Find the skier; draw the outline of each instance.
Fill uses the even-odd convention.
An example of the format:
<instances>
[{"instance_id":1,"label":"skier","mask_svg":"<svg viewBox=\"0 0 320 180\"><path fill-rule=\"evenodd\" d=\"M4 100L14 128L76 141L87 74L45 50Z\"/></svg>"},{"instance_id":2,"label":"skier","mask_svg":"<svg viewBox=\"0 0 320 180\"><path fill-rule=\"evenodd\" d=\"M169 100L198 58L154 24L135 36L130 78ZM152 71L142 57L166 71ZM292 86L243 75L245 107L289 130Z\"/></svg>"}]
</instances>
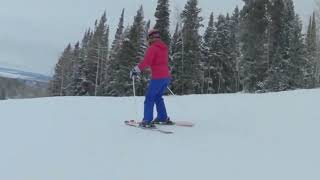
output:
<instances>
[{"instance_id":1,"label":"skier","mask_svg":"<svg viewBox=\"0 0 320 180\"><path fill-rule=\"evenodd\" d=\"M168 48L166 44L161 40L159 31L154 29L149 31L147 39L149 44L149 46L146 51L144 59L136 66L131 70L130 74L130 78L134 78L140 75L141 71L147 68L151 68L151 79L145 96L144 109L144 117L142 121L139 126L146 128L152 128L156 126L153 124L159 124L172 125L174 124L170 119L167 114L167 113L163 97L162 97L166 89L170 82L171 76L169 71L168 62ZM153 121L153 114L154 104L156 105L157 112L157 116Z\"/></svg>"}]
</instances>

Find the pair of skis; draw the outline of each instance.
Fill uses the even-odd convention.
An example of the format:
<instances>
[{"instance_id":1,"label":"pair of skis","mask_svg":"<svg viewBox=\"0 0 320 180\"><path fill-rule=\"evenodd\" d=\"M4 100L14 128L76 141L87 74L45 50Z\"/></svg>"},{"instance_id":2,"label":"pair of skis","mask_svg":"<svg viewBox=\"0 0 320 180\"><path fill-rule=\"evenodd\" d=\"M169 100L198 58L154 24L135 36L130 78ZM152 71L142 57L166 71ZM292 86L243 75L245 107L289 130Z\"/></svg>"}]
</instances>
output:
<instances>
[{"instance_id":1,"label":"pair of skis","mask_svg":"<svg viewBox=\"0 0 320 180\"><path fill-rule=\"evenodd\" d=\"M194 125L193 123L189 122L182 121L178 121L174 122L174 125L162 125L160 124L153 128L148 128L140 127L139 124L141 122L133 120L128 120L130 121L125 121L124 123L129 126L132 127L139 128L147 130L159 132L165 134L172 134L175 132L171 131L163 130L158 127L161 126L174 126L189 127L193 127Z\"/></svg>"}]
</instances>

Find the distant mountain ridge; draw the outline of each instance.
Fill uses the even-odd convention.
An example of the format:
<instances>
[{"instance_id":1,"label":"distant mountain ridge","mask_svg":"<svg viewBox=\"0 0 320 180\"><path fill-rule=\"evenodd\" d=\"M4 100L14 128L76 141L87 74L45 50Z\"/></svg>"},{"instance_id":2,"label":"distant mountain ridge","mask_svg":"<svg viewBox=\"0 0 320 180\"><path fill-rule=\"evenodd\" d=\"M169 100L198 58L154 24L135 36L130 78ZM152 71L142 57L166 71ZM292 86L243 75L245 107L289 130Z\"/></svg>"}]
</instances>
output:
<instances>
[{"instance_id":1,"label":"distant mountain ridge","mask_svg":"<svg viewBox=\"0 0 320 180\"><path fill-rule=\"evenodd\" d=\"M0 67L0 77L4 77L8 78L17 79L28 80L32 81L45 82L49 82L51 79L51 77L42 74L30 72L25 71L21 70L8 68Z\"/></svg>"}]
</instances>

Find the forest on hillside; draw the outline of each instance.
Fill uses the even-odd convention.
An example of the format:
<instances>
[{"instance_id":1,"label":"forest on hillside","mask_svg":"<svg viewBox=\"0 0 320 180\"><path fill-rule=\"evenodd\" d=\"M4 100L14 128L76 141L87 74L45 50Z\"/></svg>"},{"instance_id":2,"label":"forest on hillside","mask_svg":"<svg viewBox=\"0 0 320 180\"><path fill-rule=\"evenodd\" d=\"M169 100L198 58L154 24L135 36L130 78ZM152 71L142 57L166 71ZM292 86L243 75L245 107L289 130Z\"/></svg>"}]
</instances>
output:
<instances>
[{"instance_id":1,"label":"forest on hillside","mask_svg":"<svg viewBox=\"0 0 320 180\"><path fill-rule=\"evenodd\" d=\"M44 97L49 96L48 89L48 83L46 82L33 81L29 80L17 79L12 78L0 77L0 100L13 99L29 98Z\"/></svg>"}]
</instances>

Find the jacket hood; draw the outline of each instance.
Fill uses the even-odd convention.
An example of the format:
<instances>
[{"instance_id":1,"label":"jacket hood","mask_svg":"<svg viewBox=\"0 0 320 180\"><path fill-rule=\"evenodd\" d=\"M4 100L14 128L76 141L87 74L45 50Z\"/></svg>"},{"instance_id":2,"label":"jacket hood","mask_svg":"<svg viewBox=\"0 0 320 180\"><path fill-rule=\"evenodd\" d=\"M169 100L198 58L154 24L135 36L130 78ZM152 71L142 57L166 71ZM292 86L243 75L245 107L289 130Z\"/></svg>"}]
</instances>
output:
<instances>
[{"instance_id":1,"label":"jacket hood","mask_svg":"<svg viewBox=\"0 0 320 180\"><path fill-rule=\"evenodd\" d=\"M161 49L167 49L167 45L162 41L161 40L157 40L153 42L152 45L153 46L154 46Z\"/></svg>"}]
</instances>

